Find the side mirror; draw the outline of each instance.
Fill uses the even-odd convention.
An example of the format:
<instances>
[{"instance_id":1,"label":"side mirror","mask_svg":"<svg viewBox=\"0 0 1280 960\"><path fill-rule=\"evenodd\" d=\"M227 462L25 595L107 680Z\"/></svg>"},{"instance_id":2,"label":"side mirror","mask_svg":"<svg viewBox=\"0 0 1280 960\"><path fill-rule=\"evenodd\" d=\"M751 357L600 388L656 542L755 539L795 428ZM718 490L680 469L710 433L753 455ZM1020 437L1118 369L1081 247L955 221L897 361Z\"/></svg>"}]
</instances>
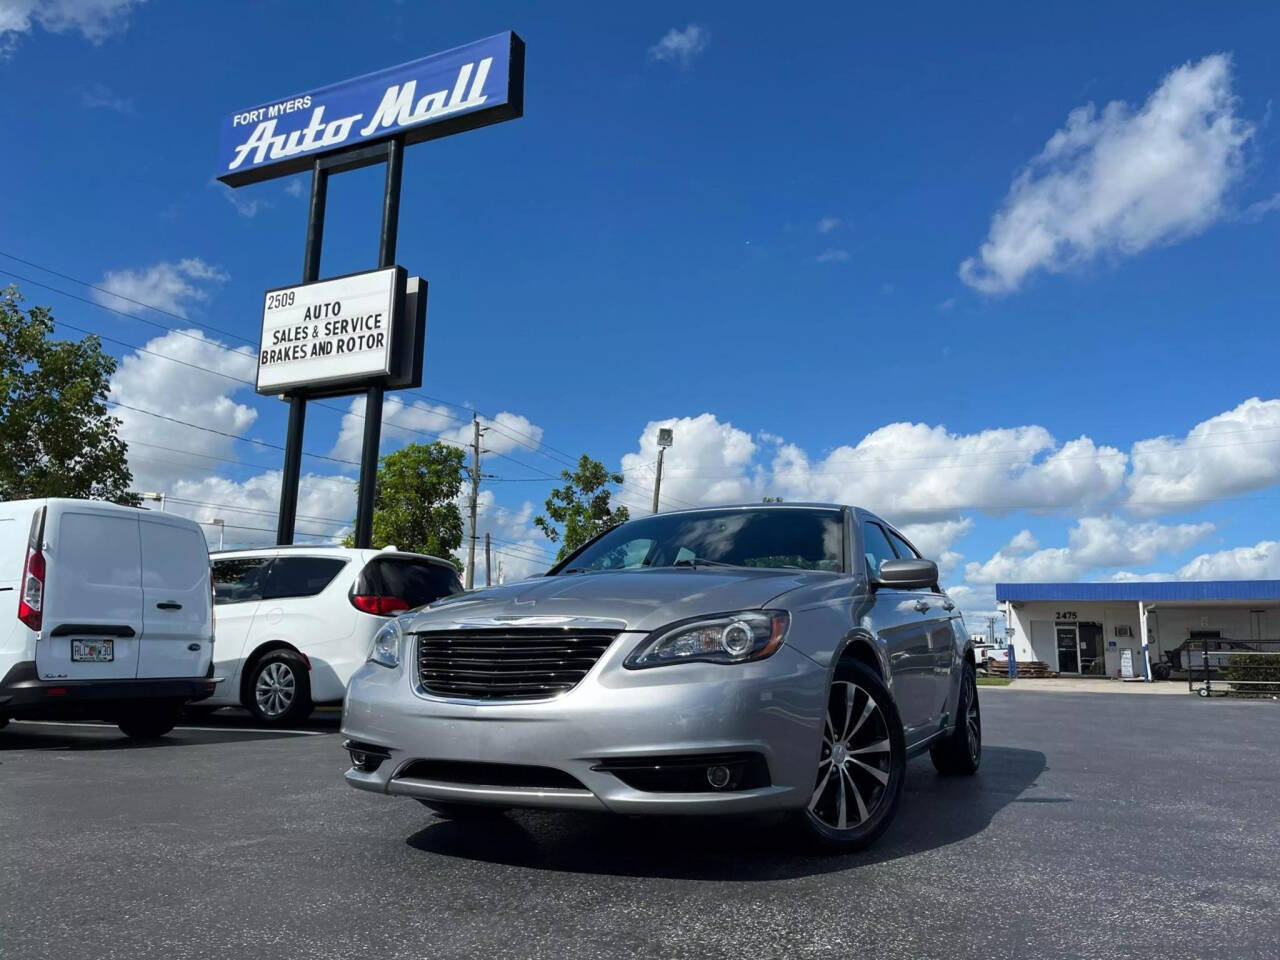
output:
<instances>
[{"instance_id":1,"label":"side mirror","mask_svg":"<svg viewBox=\"0 0 1280 960\"><path fill-rule=\"evenodd\" d=\"M874 585L896 589L911 590L932 588L939 581L938 566L933 561L922 559L896 559L882 561Z\"/></svg>"}]
</instances>

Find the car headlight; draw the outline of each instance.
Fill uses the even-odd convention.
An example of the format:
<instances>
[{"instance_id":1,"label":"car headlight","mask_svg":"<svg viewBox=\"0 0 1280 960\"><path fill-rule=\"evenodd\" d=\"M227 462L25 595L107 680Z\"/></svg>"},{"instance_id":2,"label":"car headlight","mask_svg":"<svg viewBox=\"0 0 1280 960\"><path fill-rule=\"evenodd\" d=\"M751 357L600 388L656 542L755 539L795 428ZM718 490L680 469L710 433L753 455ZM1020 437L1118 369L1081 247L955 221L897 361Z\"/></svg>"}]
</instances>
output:
<instances>
[{"instance_id":1,"label":"car headlight","mask_svg":"<svg viewBox=\"0 0 1280 960\"><path fill-rule=\"evenodd\" d=\"M736 663L763 659L773 654L783 643L789 624L789 614L784 611L746 611L682 622L655 631L624 660L624 667L635 669L689 662Z\"/></svg>"},{"instance_id":2,"label":"car headlight","mask_svg":"<svg viewBox=\"0 0 1280 960\"><path fill-rule=\"evenodd\" d=\"M368 658L369 662L392 668L399 666L404 635L404 630L399 617L395 617L386 622L375 634Z\"/></svg>"}]
</instances>

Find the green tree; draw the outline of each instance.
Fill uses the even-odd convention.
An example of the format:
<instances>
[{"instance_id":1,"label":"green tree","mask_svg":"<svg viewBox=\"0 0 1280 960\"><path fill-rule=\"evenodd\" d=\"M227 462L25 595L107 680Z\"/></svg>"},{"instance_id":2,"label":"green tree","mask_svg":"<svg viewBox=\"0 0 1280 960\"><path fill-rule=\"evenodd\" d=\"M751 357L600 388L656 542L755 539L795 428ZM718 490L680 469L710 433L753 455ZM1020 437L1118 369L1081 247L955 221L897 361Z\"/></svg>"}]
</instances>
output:
<instances>
[{"instance_id":1,"label":"green tree","mask_svg":"<svg viewBox=\"0 0 1280 960\"><path fill-rule=\"evenodd\" d=\"M141 501L130 490L133 478L127 463L127 445L118 435L119 420L107 413L109 382L117 361L103 351L98 337L90 335L79 341L52 340L54 321L49 308L35 307L23 311L23 299L15 285L0 290L0 456L0 500L46 497L92 498L134 505Z\"/></svg>"},{"instance_id":2,"label":"green tree","mask_svg":"<svg viewBox=\"0 0 1280 960\"><path fill-rule=\"evenodd\" d=\"M381 458L377 475L372 533L373 546L379 548L392 544L403 550L452 559L462 541L463 523L456 501L462 487L463 449L434 441L429 444L411 444L396 452ZM353 546L353 538L347 537L346 545Z\"/></svg>"},{"instance_id":3,"label":"green tree","mask_svg":"<svg viewBox=\"0 0 1280 960\"><path fill-rule=\"evenodd\" d=\"M553 542L562 543L556 558L558 562L592 538L628 520L630 511L624 506L611 507L611 485L620 485L623 481L622 474L609 472L603 464L582 454L575 472L561 471L565 485L553 490L545 503L546 515L536 517L534 523Z\"/></svg>"}]
</instances>

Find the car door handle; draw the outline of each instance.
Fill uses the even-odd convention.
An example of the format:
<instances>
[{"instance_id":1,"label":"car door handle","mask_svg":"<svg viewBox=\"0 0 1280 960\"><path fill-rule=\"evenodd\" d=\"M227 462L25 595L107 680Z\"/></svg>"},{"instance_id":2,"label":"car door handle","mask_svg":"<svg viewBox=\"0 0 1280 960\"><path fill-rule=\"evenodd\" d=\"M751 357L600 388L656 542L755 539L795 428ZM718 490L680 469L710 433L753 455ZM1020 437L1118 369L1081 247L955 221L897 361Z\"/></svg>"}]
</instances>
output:
<instances>
[{"instance_id":1,"label":"car door handle","mask_svg":"<svg viewBox=\"0 0 1280 960\"><path fill-rule=\"evenodd\" d=\"M925 613L930 609L930 605L925 600L917 600L914 605L916 610L921 613Z\"/></svg>"},{"instance_id":2,"label":"car door handle","mask_svg":"<svg viewBox=\"0 0 1280 960\"><path fill-rule=\"evenodd\" d=\"M157 609L168 610L178 610L182 609L182 603L167 601L156 603Z\"/></svg>"}]
</instances>

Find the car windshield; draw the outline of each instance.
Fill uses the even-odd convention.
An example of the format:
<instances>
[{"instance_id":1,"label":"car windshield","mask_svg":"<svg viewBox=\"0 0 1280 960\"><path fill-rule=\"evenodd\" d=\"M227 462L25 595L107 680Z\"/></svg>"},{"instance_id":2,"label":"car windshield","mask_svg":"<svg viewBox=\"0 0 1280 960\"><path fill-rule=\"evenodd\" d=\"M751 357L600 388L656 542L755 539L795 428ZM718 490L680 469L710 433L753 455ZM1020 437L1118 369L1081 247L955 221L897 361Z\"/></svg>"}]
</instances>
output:
<instances>
[{"instance_id":1,"label":"car windshield","mask_svg":"<svg viewBox=\"0 0 1280 960\"><path fill-rule=\"evenodd\" d=\"M736 566L762 568L791 568L836 572L843 569L843 516L837 508L778 508L730 509L656 515L619 525L569 559L558 572L562 574L647 567L696 566Z\"/></svg>"}]
</instances>

